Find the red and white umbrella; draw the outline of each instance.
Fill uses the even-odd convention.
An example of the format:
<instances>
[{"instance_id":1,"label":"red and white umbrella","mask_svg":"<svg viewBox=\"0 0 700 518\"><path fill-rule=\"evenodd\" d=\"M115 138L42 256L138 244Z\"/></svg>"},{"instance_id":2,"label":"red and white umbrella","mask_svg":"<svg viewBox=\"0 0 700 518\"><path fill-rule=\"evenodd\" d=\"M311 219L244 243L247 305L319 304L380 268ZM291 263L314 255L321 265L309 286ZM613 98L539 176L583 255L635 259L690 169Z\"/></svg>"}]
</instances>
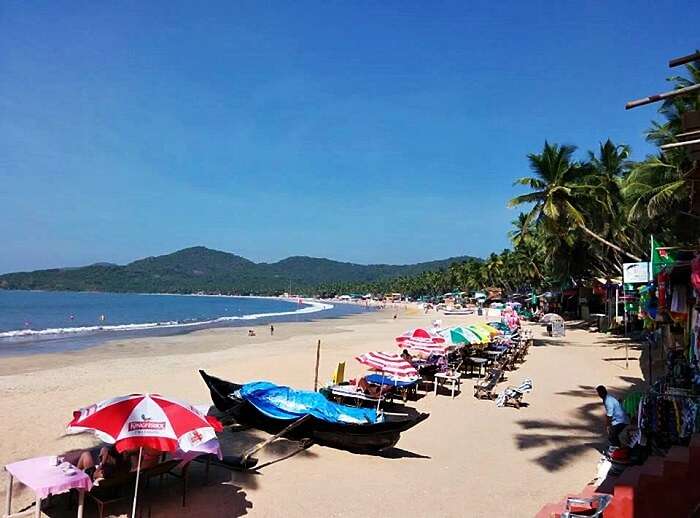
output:
<instances>
[{"instance_id":1,"label":"red and white umbrella","mask_svg":"<svg viewBox=\"0 0 700 518\"><path fill-rule=\"evenodd\" d=\"M406 381L410 382L420 379L417 370L407 361L397 354L382 352L369 352L355 358L357 361L368 366L374 370L383 372L387 377L397 381Z\"/></svg>"},{"instance_id":2,"label":"red and white umbrella","mask_svg":"<svg viewBox=\"0 0 700 518\"><path fill-rule=\"evenodd\" d=\"M163 452L184 451L210 451L210 447L205 447L206 443L217 440L216 432L224 429L216 418L205 415L189 404L155 394L133 394L103 401L75 412L73 419L68 425L68 432L73 433L91 430L103 441L115 445L117 451L139 450L136 485L137 489L142 450L144 447ZM132 515L135 516L136 498L135 491Z\"/></svg>"},{"instance_id":3,"label":"red and white umbrella","mask_svg":"<svg viewBox=\"0 0 700 518\"><path fill-rule=\"evenodd\" d=\"M446 343L444 338L425 329L421 328L416 328L418 329L411 330L396 338L396 341L401 345L405 347L416 347L428 345Z\"/></svg>"},{"instance_id":4,"label":"red and white umbrella","mask_svg":"<svg viewBox=\"0 0 700 518\"><path fill-rule=\"evenodd\" d=\"M434 355L439 355L444 356L448 351L449 345L442 343L421 343L417 344L412 342L403 342L396 344L400 347L407 349L412 352L427 356Z\"/></svg>"},{"instance_id":5,"label":"red and white umbrella","mask_svg":"<svg viewBox=\"0 0 700 518\"><path fill-rule=\"evenodd\" d=\"M216 439L216 431L222 431L222 426L216 418L204 415L194 407L186 403L155 394L133 394L126 396L112 398L74 412L74 418L68 425L68 432L77 432L92 430L105 442L115 445L118 451L135 450L141 447L145 447L164 452L180 450L187 452L212 439Z\"/></svg>"}]
</instances>

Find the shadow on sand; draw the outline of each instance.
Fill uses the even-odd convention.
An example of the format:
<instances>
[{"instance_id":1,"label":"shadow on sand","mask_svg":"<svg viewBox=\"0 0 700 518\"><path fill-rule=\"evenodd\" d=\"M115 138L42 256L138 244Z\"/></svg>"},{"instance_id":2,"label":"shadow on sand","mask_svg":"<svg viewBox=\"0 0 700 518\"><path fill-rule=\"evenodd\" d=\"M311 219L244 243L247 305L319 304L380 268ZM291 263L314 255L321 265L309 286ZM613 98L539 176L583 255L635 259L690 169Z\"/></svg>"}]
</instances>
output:
<instances>
[{"instance_id":1,"label":"shadow on sand","mask_svg":"<svg viewBox=\"0 0 700 518\"><path fill-rule=\"evenodd\" d=\"M580 385L577 389L555 393L554 396L574 397L589 400L577 407L570 415L570 419L560 421L554 420L521 420L516 423L521 427L521 432L516 434L515 438L518 448L522 450L535 449L545 451L533 460L548 471L558 471L578 456L587 452L591 449L602 450L606 445L602 405L595 392L595 385ZM630 391L641 388L645 383L642 379L625 376L620 376L621 386L608 386L610 393L618 397Z\"/></svg>"}]
</instances>

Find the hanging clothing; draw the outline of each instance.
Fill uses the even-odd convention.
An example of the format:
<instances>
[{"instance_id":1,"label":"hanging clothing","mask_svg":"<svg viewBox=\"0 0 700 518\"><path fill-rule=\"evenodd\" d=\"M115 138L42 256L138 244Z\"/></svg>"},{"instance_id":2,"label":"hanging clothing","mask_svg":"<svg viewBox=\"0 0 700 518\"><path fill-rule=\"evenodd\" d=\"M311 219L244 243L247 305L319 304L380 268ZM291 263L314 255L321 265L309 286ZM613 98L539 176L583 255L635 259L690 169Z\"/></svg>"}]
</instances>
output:
<instances>
[{"instance_id":1,"label":"hanging clothing","mask_svg":"<svg viewBox=\"0 0 700 518\"><path fill-rule=\"evenodd\" d=\"M670 309L671 313L682 315L686 315L688 313L687 296L687 290L685 285L678 284L674 285L673 284L671 305Z\"/></svg>"}]
</instances>

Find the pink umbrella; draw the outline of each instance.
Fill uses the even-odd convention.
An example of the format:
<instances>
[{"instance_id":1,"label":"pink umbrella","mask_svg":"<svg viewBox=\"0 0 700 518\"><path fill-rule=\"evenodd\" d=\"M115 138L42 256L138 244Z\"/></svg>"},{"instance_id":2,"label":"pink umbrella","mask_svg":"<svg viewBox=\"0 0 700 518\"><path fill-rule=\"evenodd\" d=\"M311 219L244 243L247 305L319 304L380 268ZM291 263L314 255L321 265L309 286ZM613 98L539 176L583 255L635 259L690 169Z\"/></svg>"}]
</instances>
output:
<instances>
[{"instance_id":1,"label":"pink umbrella","mask_svg":"<svg viewBox=\"0 0 700 518\"><path fill-rule=\"evenodd\" d=\"M162 452L181 450L185 452L196 451L200 448L207 451L203 446L217 439L216 432L223 429L220 422L214 417L206 416L189 404L154 394L134 394L126 396L112 398L74 412L73 420L68 424L68 432L79 432L91 430L101 439L107 443L114 444L118 452L139 449L136 483L137 490L142 452L144 446ZM135 516L136 496L135 490L132 516Z\"/></svg>"},{"instance_id":2,"label":"pink umbrella","mask_svg":"<svg viewBox=\"0 0 700 518\"><path fill-rule=\"evenodd\" d=\"M381 371L389 378L396 381L406 381L411 382L419 379L418 371L412 365L397 354L382 352L369 352L355 358L357 361L368 366L374 370Z\"/></svg>"},{"instance_id":3,"label":"pink umbrella","mask_svg":"<svg viewBox=\"0 0 700 518\"><path fill-rule=\"evenodd\" d=\"M411 330L396 338L396 341L401 345L405 347L413 348L428 345L437 344L441 344L445 342L444 338L425 329L421 328L416 328L418 329Z\"/></svg>"},{"instance_id":4,"label":"pink umbrella","mask_svg":"<svg viewBox=\"0 0 700 518\"><path fill-rule=\"evenodd\" d=\"M407 341L396 344L400 347L405 348L411 351L416 353L420 353L428 356L433 355L443 355L447 354L448 348L447 344L431 343L422 343L416 344L410 341Z\"/></svg>"}]
</instances>

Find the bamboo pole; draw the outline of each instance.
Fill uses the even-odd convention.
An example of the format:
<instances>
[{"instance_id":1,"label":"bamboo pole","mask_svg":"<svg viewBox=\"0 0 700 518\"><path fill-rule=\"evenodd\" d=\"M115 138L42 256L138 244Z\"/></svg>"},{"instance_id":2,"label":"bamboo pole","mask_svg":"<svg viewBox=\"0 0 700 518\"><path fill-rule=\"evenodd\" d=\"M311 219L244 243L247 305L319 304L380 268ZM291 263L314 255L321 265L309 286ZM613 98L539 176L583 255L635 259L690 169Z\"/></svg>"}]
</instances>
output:
<instances>
[{"instance_id":1,"label":"bamboo pole","mask_svg":"<svg viewBox=\"0 0 700 518\"><path fill-rule=\"evenodd\" d=\"M316 357L315 370L314 387L314 391L318 391L318 377L320 360L320 356L321 340L319 339L317 343Z\"/></svg>"},{"instance_id":2,"label":"bamboo pole","mask_svg":"<svg viewBox=\"0 0 700 518\"><path fill-rule=\"evenodd\" d=\"M661 145L660 147L663 151L664 150L675 148L688 146L693 145L700 144L700 139L694 139L696 140L692 140L679 142Z\"/></svg>"},{"instance_id":3,"label":"bamboo pole","mask_svg":"<svg viewBox=\"0 0 700 518\"><path fill-rule=\"evenodd\" d=\"M671 68L692 62L693 61L700 60L700 51L696 51L695 53L677 58L671 59L669 62L669 67Z\"/></svg>"},{"instance_id":4,"label":"bamboo pole","mask_svg":"<svg viewBox=\"0 0 700 518\"><path fill-rule=\"evenodd\" d=\"M293 422L278 433L265 440L260 442L244 453L241 459L241 464L244 469L250 456L264 448L266 446L278 439L298 426L302 424L311 418L311 414L307 414Z\"/></svg>"},{"instance_id":5,"label":"bamboo pole","mask_svg":"<svg viewBox=\"0 0 700 518\"><path fill-rule=\"evenodd\" d=\"M631 101L625 105L625 109L627 110L659 101L693 92L700 89L700 84L697 84L667 92L652 95L644 98Z\"/></svg>"}]
</instances>

